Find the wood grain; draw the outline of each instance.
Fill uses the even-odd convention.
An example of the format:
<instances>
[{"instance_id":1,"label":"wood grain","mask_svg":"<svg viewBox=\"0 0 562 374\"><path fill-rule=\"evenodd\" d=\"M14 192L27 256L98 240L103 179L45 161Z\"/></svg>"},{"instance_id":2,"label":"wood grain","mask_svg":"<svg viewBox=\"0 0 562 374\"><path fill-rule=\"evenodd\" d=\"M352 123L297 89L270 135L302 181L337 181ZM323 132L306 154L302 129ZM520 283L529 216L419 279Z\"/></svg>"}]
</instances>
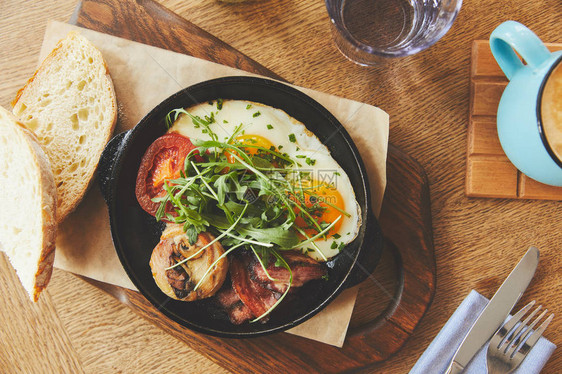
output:
<instances>
[{"instance_id":1,"label":"wood grain","mask_svg":"<svg viewBox=\"0 0 562 374\"><path fill-rule=\"evenodd\" d=\"M503 151L497 134L497 126L495 121L487 120L480 120L474 117L473 121L473 125L469 127L468 132L469 132L468 141L468 154L473 155L487 155L500 156L499 159L507 161L507 157Z\"/></svg>"},{"instance_id":2,"label":"wood grain","mask_svg":"<svg viewBox=\"0 0 562 374\"><path fill-rule=\"evenodd\" d=\"M496 122L496 114L501 96L508 82L505 76L491 53L488 41L484 40L476 40L472 48L471 75L471 97L468 130L468 141L466 176L466 195L472 197L486 197L528 199L562 200L562 187L555 187L543 184L533 180L520 172L512 165L503 151L498 136ZM562 49L562 44L547 43L547 47L553 51Z\"/></svg>"},{"instance_id":3,"label":"wood grain","mask_svg":"<svg viewBox=\"0 0 562 374\"><path fill-rule=\"evenodd\" d=\"M240 52L192 23L186 23L183 19L156 2L140 0L136 2L137 6L132 7L129 2L99 1L79 1L70 23L77 24L87 28L94 28L98 31L136 41L141 43L160 47L165 45L167 49L211 61L219 61L224 64L274 78L281 79L278 75L269 70L262 65L256 63ZM139 20L142 22L130 22L130 20ZM173 27L173 25L181 25L181 27ZM126 23L127 27L122 26Z\"/></svg>"},{"instance_id":4,"label":"wood grain","mask_svg":"<svg viewBox=\"0 0 562 374\"><path fill-rule=\"evenodd\" d=\"M59 290L51 295L54 305L64 304L69 298L74 300L74 308L59 308L58 312L64 329L73 341L80 343L75 345L75 350L83 365L85 373L112 373L116 372L131 373L201 372L224 373L228 372L178 340L130 312L130 310L112 297L85 282L72 274L56 269L51 287ZM76 293L76 288L81 288L84 292ZM172 351L168 356L162 353ZM101 321L93 324L89 321ZM58 370L52 372L64 372Z\"/></svg>"},{"instance_id":5,"label":"wood grain","mask_svg":"<svg viewBox=\"0 0 562 374\"><path fill-rule=\"evenodd\" d=\"M0 292L5 300L10 300L10 303L0 303L0 315L4 324L10 323L10 329L0 328L0 341L10 343L0 345L0 366L3 372L40 372L46 365L54 369L68 372L83 373L82 364L55 310L52 300L48 294L42 296L40 302L29 306L30 300L20 283L15 272L10 266L5 254L0 253L0 266L3 270L0 274ZM27 352L34 352L34 359L30 360ZM24 313L23 317L19 313Z\"/></svg>"},{"instance_id":6,"label":"wood grain","mask_svg":"<svg viewBox=\"0 0 562 374\"><path fill-rule=\"evenodd\" d=\"M252 1L236 4L205 0L160 0L162 4L295 84L379 106L391 115L391 141L418 161L427 173L430 187L434 242L437 264L437 291L431 308L402 350L388 360L361 371L365 373L407 373L456 308L472 288L490 298L528 246L534 243L541 251L541 261L535 277L519 304L536 299L557 314L544 335L560 347L562 343L562 306L557 302L561 297L562 282L561 231L559 221L562 203L554 201L468 198L465 194L467 132L469 111L471 47L474 40L488 38L492 30L503 20L515 19L531 28L541 39L562 44L559 26L562 15L562 2L547 0L464 1L461 11L451 30L433 47L412 57L393 61L385 66L370 68L358 67L339 54L331 39L328 17L322 1ZM74 348L80 357L86 372L99 373L106 352L131 345L131 349L112 355L112 372L157 372L159 363L182 373L187 362L194 362L193 372L218 373L222 369L164 332L158 339L160 346L185 348L179 358L174 350L149 346L147 351L159 351L146 359L141 348L146 338L134 333L137 328L151 336L160 331L102 291L71 275L56 271L47 291ZM7 106L17 91L34 71L47 20L68 21L77 0L58 0L54 8L52 2L0 0L0 105ZM26 323L33 304L19 302L13 296L3 299L5 309L17 310L8 321L0 316L0 330L7 331ZM34 361L38 354L23 343L35 339L32 331L16 330L23 338L14 342L0 340L1 351L18 350L20 360ZM390 298L376 287L358 302L377 313L385 308ZM385 257L375 279L386 289L393 287L392 256ZM562 372L562 353L558 348L541 373L554 374ZM71 355L68 347L51 345L47 339L44 348L54 357ZM42 360L43 367L30 373L61 372L55 360ZM44 327L57 331L56 317L42 309ZM112 324L114 316L121 313L131 322L120 326ZM13 278L7 278L6 289L23 292ZM19 372L15 363L4 366L2 361L2 372ZM0 273L13 271L0 261ZM128 357L133 357L138 364L133 371ZM108 324L114 327L109 331L97 328ZM85 346L89 352L76 348Z\"/></svg>"}]
</instances>

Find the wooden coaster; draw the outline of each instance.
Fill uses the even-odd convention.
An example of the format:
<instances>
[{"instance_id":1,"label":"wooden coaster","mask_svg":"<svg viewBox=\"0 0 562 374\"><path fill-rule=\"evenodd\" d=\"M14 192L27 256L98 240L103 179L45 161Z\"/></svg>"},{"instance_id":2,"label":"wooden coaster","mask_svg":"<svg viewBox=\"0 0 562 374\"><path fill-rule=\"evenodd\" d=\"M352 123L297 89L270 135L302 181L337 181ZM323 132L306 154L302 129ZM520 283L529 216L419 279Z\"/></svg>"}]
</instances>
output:
<instances>
[{"instance_id":1,"label":"wooden coaster","mask_svg":"<svg viewBox=\"0 0 562 374\"><path fill-rule=\"evenodd\" d=\"M470 106L468 134L466 185L466 195L470 197L484 197L551 200L562 200L562 187L554 187L537 182L518 171L508 159L501 147L497 133L496 120L496 114L501 95L508 81L493 57L487 40L476 40L473 44L471 60L470 91ZM562 49L562 44L547 44L547 48L553 51Z\"/></svg>"}]
</instances>

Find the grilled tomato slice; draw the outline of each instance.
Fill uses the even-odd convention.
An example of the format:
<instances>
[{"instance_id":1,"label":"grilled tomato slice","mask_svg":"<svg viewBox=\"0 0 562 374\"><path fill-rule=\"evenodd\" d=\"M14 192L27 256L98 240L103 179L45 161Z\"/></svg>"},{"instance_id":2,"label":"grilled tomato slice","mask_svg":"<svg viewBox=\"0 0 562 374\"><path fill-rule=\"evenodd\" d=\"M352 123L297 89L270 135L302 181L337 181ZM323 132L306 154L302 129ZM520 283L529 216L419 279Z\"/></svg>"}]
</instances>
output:
<instances>
[{"instance_id":1,"label":"grilled tomato slice","mask_svg":"<svg viewBox=\"0 0 562 374\"><path fill-rule=\"evenodd\" d=\"M151 201L153 198L165 196L166 192L163 187L166 180L172 180L180 177L180 171L183 169L186 156L195 148L190 139L177 133L168 133L156 139L147 149L142 159L137 176L135 192L137 200L142 208L151 215L155 215L161 203ZM197 154L195 157L199 160L200 158Z\"/></svg>"}]
</instances>

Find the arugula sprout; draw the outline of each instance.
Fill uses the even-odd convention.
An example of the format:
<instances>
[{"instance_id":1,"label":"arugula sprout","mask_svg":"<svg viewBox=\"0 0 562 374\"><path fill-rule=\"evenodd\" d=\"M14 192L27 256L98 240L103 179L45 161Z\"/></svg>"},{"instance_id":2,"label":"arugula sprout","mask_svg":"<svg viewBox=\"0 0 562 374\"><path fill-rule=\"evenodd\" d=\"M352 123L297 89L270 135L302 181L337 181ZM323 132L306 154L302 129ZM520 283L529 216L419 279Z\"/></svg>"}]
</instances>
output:
<instances>
[{"instance_id":1,"label":"arugula sprout","mask_svg":"<svg viewBox=\"0 0 562 374\"><path fill-rule=\"evenodd\" d=\"M292 270L283 257L276 251L273 249L271 253L276 257L276 265L281 265L287 269L289 273L289 283L287 288L281 296L269 309L260 316L251 321L251 323L255 323L271 313L282 301L290 291L292 285L293 275Z\"/></svg>"},{"instance_id":2,"label":"arugula sprout","mask_svg":"<svg viewBox=\"0 0 562 374\"><path fill-rule=\"evenodd\" d=\"M258 261L262 267L268 279L272 281L276 281L276 279L272 277L271 276L268 271L267 268L269 260L269 252L264 253L262 250L261 254L261 256L253 245L249 245L252 250Z\"/></svg>"},{"instance_id":3,"label":"arugula sprout","mask_svg":"<svg viewBox=\"0 0 562 374\"><path fill-rule=\"evenodd\" d=\"M291 287L293 278L292 270L282 256L282 251L299 249L317 252L324 260L328 260L314 241L320 238L328 238L330 229L345 216L351 216L347 212L316 195L309 171L302 170L298 160L280 151L281 146L265 148L237 138L245 132L243 123L234 128L234 132L222 142L212 128L212 124L217 123L213 112L204 118L192 114L181 108L170 111L164 120L169 128L182 115L189 117L195 127L201 128L210 137L206 140L192 140L195 147L186 158L179 178L164 181L165 195L152 199L160 205L155 215L157 219L182 224L190 243L194 245L200 232L210 231L216 238L201 248L194 254L170 266L167 270L183 264L201 253L214 243L219 242L227 249L207 270L195 287L196 290L217 262L237 249L253 253L263 268L267 277L273 280L267 270L270 260L275 259L275 264L286 268L290 275L289 285L286 291L268 311L251 322L258 321L270 313L284 298ZM320 222L318 218L330 206L342 214L332 222ZM301 160L312 166L316 161L303 155ZM334 241L331 248L343 249L343 244ZM289 141L296 142L296 134L289 134ZM217 110L222 108L223 100L217 100ZM295 224L298 217L306 226ZM340 238L339 234L331 234L334 239ZM254 113L254 117L259 116L259 111ZM192 157L197 153L201 158Z\"/></svg>"}]
</instances>

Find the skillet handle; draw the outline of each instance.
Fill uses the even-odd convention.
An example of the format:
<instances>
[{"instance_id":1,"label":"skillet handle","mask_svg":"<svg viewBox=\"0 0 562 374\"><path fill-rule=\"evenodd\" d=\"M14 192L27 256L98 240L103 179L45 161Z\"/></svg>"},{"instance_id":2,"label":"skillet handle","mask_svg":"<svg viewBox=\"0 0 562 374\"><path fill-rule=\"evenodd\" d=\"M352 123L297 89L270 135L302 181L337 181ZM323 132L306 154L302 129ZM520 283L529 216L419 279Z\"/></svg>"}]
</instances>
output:
<instances>
[{"instance_id":1,"label":"skillet handle","mask_svg":"<svg viewBox=\"0 0 562 374\"><path fill-rule=\"evenodd\" d=\"M380 295L391 299L385 311L371 321L350 328L342 352L351 358L359 348L362 355L366 355L372 361L384 361L401 349L420 323L432 302L436 287L436 270L433 240L429 183L423 167L409 156L390 143L387 162L387 185L379 219L380 225L385 237L385 252L394 257L394 264L388 263L386 256L381 259L380 267L396 266L398 284L394 291L382 289Z\"/></svg>"},{"instance_id":2,"label":"skillet handle","mask_svg":"<svg viewBox=\"0 0 562 374\"><path fill-rule=\"evenodd\" d=\"M104 149L101 156L98 168L99 186L102 195L106 203L109 204L109 197L110 199L109 191L111 184L111 177L117 156L120 154L130 134L130 130L121 133L112 138L108 143Z\"/></svg>"},{"instance_id":3,"label":"skillet handle","mask_svg":"<svg viewBox=\"0 0 562 374\"><path fill-rule=\"evenodd\" d=\"M344 284L344 288L350 288L366 280L374 271L380 259L384 243L383 235L375 217L372 212L369 212L364 242L364 248L362 248L361 253Z\"/></svg>"}]
</instances>

